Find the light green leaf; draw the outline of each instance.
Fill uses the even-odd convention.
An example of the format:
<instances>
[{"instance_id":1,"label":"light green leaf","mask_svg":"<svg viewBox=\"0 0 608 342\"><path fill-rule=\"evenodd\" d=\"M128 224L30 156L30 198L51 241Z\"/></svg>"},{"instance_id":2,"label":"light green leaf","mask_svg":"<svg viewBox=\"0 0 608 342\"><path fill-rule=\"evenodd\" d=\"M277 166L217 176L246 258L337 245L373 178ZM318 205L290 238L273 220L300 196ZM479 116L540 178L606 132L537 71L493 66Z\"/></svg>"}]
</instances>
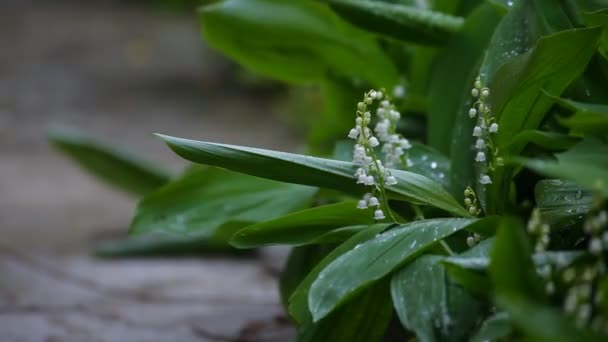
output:
<instances>
[{"instance_id":1,"label":"light green leaf","mask_svg":"<svg viewBox=\"0 0 608 342\"><path fill-rule=\"evenodd\" d=\"M309 295L309 306L315 322L324 317L356 292L387 275L395 269L405 264L413 258L438 241L475 222L477 219L467 219L456 218L452 219L438 219L418 221L403 225L380 235L375 238L356 247L335 260L322 271L311 287Z\"/></svg>"},{"instance_id":2,"label":"light green leaf","mask_svg":"<svg viewBox=\"0 0 608 342\"><path fill-rule=\"evenodd\" d=\"M280 216L308 205L316 191L315 188L297 185L284 184L214 168L196 168L179 179L161 188L147 196L139 203L129 231L133 234L153 232L187 235L198 238L213 236L218 228L228 226L231 231L248 225ZM231 223L238 223L235 228Z\"/></svg>"},{"instance_id":3,"label":"light green leaf","mask_svg":"<svg viewBox=\"0 0 608 342\"><path fill-rule=\"evenodd\" d=\"M588 190L597 191L605 196L608 196L608 146L595 139L586 139L581 142L568 151L556 155L557 161L541 159L521 158L516 159L516 161L535 171L548 176L561 178L573 181Z\"/></svg>"},{"instance_id":4,"label":"light green leaf","mask_svg":"<svg viewBox=\"0 0 608 342\"><path fill-rule=\"evenodd\" d=\"M592 194L573 182L558 180L542 180L537 183L535 187L535 191L536 207L540 210L543 221L552 224L560 222L566 219L571 219L584 216L590 210L593 201Z\"/></svg>"},{"instance_id":5,"label":"light green leaf","mask_svg":"<svg viewBox=\"0 0 608 342\"><path fill-rule=\"evenodd\" d=\"M452 34L460 29L463 22L462 18L400 4L391 4L379 1L345 0L327 0L331 8L343 18L360 27L369 31L397 39L422 44L438 45L445 42Z\"/></svg>"},{"instance_id":6,"label":"light green leaf","mask_svg":"<svg viewBox=\"0 0 608 342\"><path fill-rule=\"evenodd\" d=\"M323 269L337 258L356 247L358 245L374 237L386 229L389 226L385 224L377 224L366 228L350 238L341 244L328 254L324 259L319 262L300 284L290 297L288 311L291 316L300 324L312 321L311 313L308 306L308 296L311 284L317 279L319 274Z\"/></svg>"},{"instance_id":7,"label":"light green leaf","mask_svg":"<svg viewBox=\"0 0 608 342\"><path fill-rule=\"evenodd\" d=\"M409 330L415 332L418 340L427 341L463 340L470 334L470 330L475 326L481 313L481 304L474 299L461 287L455 284L449 278L444 267L441 263L443 257L434 255L425 255L418 258L393 275L391 281L391 291L394 307L403 325Z\"/></svg>"},{"instance_id":8,"label":"light green leaf","mask_svg":"<svg viewBox=\"0 0 608 342\"><path fill-rule=\"evenodd\" d=\"M212 3L201 8L201 19L206 40L214 47L254 72L288 82L307 83L322 81L328 69L343 76L363 78L378 87L392 87L397 81L398 73L392 62L383 52L373 37L351 26L339 18L324 4L311 1L253 0L227 0Z\"/></svg>"},{"instance_id":9,"label":"light green leaf","mask_svg":"<svg viewBox=\"0 0 608 342\"><path fill-rule=\"evenodd\" d=\"M356 200L321 206L292 213L285 216L246 227L235 234L229 242L234 246L240 248L249 248L275 244L303 245L309 243L324 234L341 227L356 225L368 225L373 223L373 214L370 209L364 210L358 209Z\"/></svg>"},{"instance_id":10,"label":"light green leaf","mask_svg":"<svg viewBox=\"0 0 608 342\"><path fill-rule=\"evenodd\" d=\"M144 195L169 182L171 175L167 172L125 151L118 149L78 132L62 128L56 128L49 131L48 138L52 144L81 166L85 170L106 183L120 189L136 195Z\"/></svg>"},{"instance_id":11,"label":"light green leaf","mask_svg":"<svg viewBox=\"0 0 608 342\"><path fill-rule=\"evenodd\" d=\"M160 135L174 152L186 159L198 163L217 166L260 177L291 183L310 185L339 190L359 195L366 191L365 187L357 185L353 176L358 166L352 163L282 152L239 146L196 141ZM392 198L410 201L414 203L430 205L460 216L470 216L464 208L438 184L423 176L408 171L390 170L399 183L393 186L387 186L387 192Z\"/></svg>"}]
</instances>

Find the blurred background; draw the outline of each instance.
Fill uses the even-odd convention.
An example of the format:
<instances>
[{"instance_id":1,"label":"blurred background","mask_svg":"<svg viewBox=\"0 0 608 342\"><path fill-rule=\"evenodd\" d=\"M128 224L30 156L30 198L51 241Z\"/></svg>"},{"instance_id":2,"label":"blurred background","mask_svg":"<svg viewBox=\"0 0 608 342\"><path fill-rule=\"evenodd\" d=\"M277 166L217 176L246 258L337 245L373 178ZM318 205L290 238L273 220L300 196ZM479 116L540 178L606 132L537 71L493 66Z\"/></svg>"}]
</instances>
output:
<instances>
[{"instance_id":1,"label":"blurred background","mask_svg":"<svg viewBox=\"0 0 608 342\"><path fill-rule=\"evenodd\" d=\"M129 341L284 340L289 333L282 321L274 273L258 258L249 255L237 260L228 258L140 259L99 260L89 254L99 238L125 236L138 199L100 183L47 143L49 127L70 127L132 151L175 172L187 165L151 134L158 132L196 139L292 151L302 144L300 136L275 100L284 90L274 84L264 83L243 74L238 68L205 46L192 2L171 4L149 1L4 0L0 2L0 244L0 341Z\"/></svg>"}]
</instances>

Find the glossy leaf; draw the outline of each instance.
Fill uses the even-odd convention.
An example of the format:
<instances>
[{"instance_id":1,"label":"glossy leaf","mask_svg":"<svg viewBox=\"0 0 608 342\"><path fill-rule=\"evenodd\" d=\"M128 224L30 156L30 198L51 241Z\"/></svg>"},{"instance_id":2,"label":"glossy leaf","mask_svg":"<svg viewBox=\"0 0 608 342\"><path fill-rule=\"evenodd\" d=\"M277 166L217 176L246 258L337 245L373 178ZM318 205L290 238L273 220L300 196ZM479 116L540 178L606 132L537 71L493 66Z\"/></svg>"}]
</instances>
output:
<instances>
[{"instance_id":1,"label":"glossy leaf","mask_svg":"<svg viewBox=\"0 0 608 342\"><path fill-rule=\"evenodd\" d=\"M572 181L588 190L597 191L605 196L608 196L608 146L594 139L586 139L581 142L568 151L556 155L557 161L542 159L520 158L516 161L535 171L548 176L562 178Z\"/></svg>"},{"instance_id":2,"label":"glossy leaf","mask_svg":"<svg viewBox=\"0 0 608 342\"><path fill-rule=\"evenodd\" d=\"M333 341L340 342L380 342L384 340L385 332L391 320L392 312L392 308L388 289L387 282L380 282L360 293L344 306L331 314L319 322L314 323L310 321L304 324L299 328L298 335L298 342L304 342Z\"/></svg>"},{"instance_id":3,"label":"glossy leaf","mask_svg":"<svg viewBox=\"0 0 608 342\"><path fill-rule=\"evenodd\" d=\"M393 275L391 279L391 291L394 307L403 325L409 330L415 332L419 341L464 340L476 324L481 311L481 304L474 299L461 287L453 282L448 276L444 267L441 263L442 257L434 255L425 255L418 258Z\"/></svg>"},{"instance_id":4,"label":"glossy leaf","mask_svg":"<svg viewBox=\"0 0 608 342\"><path fill-rule=\"evenodd\" d=\"M246 147L189 140L161 135L171 149L179 155L193 162L217 166L252 175L285 182L316 186L339 190L359 195L367 190L356 183L353 176L358 166L352 163L282 152ZM399 183L393 186L387 186L387 192L391 197L416 203L430 205L460 216L469 216L464 208L438 184L423 176L408 171L390 170Z\"/></svg>"},{"instance_id":5,"label":"glossy leaf","mask_svg":"<svg viewBox=\"0 0 608 342\"><path fill-rule=\"evenodd\" d=\"M372 32L404 41L434 45L444 43L449 38L451 34L458 31L462 25L463 19L438 12L434 12L400 4L392 4L379 1L359 0L327 0L331 8L342 17L355 25Z\"/></svg>"},{"instance_id":6,"label":"glossy leaf","mask_svg":"<svg viewBox=\"0 0 608 342\"><path fill-rule=\"evenodd\" d=\"M300 324L311 321L312 319L308 304L308 296L311 284L317 279L319 274L323 269L337 258L356 247L358 245L374 237L386 229L388 225L384 224L369 226L344 242L337 247L315 266L313 270L307 275L290 297L288 311L291 316Z\"/></svg>"},{"instance_id":7,"label":"glossy leaf","mask_svg":"<svg viewBox=\"0 0 608 342\"><path fill-rule=\"evenodd\" d=\"M475 219L467 219L456 218L452 219L438 219L419 221L409 223L379 235L374 239L360 245L335 260L322 271L311 287L309 295L309 306L315 321L324 317L357 291L382 278L400 266L402 266L436 242L475 222Z\"/></svg>"},{"instance_id":8,"label":"glossy leaf","mask_svg":"<svg viewBox=\"0 0 608 342\"><path fill-rule=\"evenodd\" d=\"M275 244L302 245L310 242L324 234L341 227L356 225L368 225L373 223L373 214L370 209L364 210L358 209L356 200L321 206L292 213L282 217L252 225L238 231L232 238L230 242L233 246L241 248L249 248Z\"/></svg>"},{"instance_id":9,"label":"glossy leaf","mask_svg":"<svg viewBox=\"0 0 608 342\"><path fill-rule=\"evenodd\" d=\"M493 237L482 241L478 244L462 253L444 258L442 262L452 278L473 294L482 297L489 297L491 289L491 284L486 272L489 264L489 255L493 242Z\"/></svg>"},{"instance_id":10,"label":"glossy leaf","mask_svg":"<svg viewBox=\"0 0 608 342\"><path fill-rule=\"evenodd\" d=\"M397 71L392 62L382 51L374 39L363 31L358 30L338 18L326 5L313 1L297 1L287 2L280 0L225 0L204 6L200 11L204 34L207 41L214 47L251 70L260 74L288 82L303 83L320 82L325 76L326 72L330 70L341 75L361 77L378 87L392 87L397 81Z\"/></svg>"},{"instance_id":11,"label":"glossy leaf","mask_svg":"<svg viewBox=\"0 0 608 342\"><path fill-rule=\"evenodd\" d=\"M130 230L131 234L139 234L153 232L188 235L199 238L213 236L218 228L228 225L231 231L236 230L230 223L237 223L241 227L280 216L308 205L316 191L315 188L297 185L284 184L214 168L197 168L175 181L146 196L138 205Z\"/></svg>"},{"instance_id":12,"label":"glossy leaf","mask_svg":"<svg viewBox=\"0 0 608 342\"><path fill-rule=\"evenodd\" d=\"M590 210L593 201L592 194L573 182L558 180L542 180L537 183L535 187L535 192L536 206L540 211L544 221L551 224L559 222L564 220L583 216Z\"/></svg>"},{"instance_id":13,"label":"glossy leaf","mask_svg":"<svg viewBox=\"0 0 608 342\"><path fill-rule=\"evenodd\" d=\"M85 170L106 183L120 189L139 196L144 195L156 189L170 181L171 176L169 172L165 171L122 150L118 149L78 132L72 130L55 128L49 132L48 137L52 144L81 166Z\"/></svg>"}]
</instances>

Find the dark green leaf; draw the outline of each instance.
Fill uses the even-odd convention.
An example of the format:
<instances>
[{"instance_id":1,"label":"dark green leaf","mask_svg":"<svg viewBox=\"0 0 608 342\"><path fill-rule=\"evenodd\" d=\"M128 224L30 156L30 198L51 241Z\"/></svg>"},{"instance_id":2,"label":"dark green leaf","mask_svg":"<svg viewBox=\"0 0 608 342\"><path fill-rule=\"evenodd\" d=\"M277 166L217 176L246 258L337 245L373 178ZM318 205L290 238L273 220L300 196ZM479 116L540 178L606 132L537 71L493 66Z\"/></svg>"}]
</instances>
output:
<instances>
[{"instance_id":1,"label":"dark green leaf","mask_svg":"<svg viewBox=\"0 0 608 342\"><path fill-rule=\"evenodd\" d=\"M540 180L535 187L535 192L536 206L540 211L542 215L543 221L551 224L559 222L565 219L580 217L588 212L592 205L592 194L573 182L558 180Z\"/></svg>"},{"instance_id":2,"label":"dark green leaf","mask_svg":"<svg viewBox=\"0 0 608 342\"><path fill-rule=\"evenodd\" d=\"M456 218L452 219L438 219L418 221L403 225L380 235L375 238L356 247L335 260L322 271L311 287L309 295L309 306L315 321L324 317L340 304L359 290L384 277L398 267L403 265L432 245L436 242L475 222L475 219L467 219Z\"/></svg>"},{"instance_id":3,"label":"dark green leaf","mask_svg":"<svg viewBox=\"0 0 608 342\"><path fill-rule=\"evenodd\" d=\"M308 306L308 295L311 285L317 278L319 274L323 269L337 258L347 252L351 250L360 244L374 237L387 228L387 225L373 225L351 237L332 251L322 260L314 268L299 285L290 298L288 312L298 323L302 324L313 320Z\"/></svg>"},{"instance_id":4,"label":"dark green leaf","mask_svg":"<svg viewBox=\"0 0 608 342\"><path fill-rule=\"evenodd\" d=\"M249 248L275 244L301 245L309 243L324 234L341 227L356 225L368 225L373 223L373 214L370 209L364 210L358 209L356 201L344 202L317 207L289 214L269 221L261 222L238 231L232 238L230 242L233 246L241 248Z\"/></svg>"},{"instance_id":5,"label":"dark green leaf","mask_svg":"<svg viewBox=\"0 0 608 342\"><path fill-rule=\"evenodd\" d=\"M524 130L516 135L504 149L508 153L513 154L523 150L525 146L531 143L551 151L559 151L567 149L576 144L580 139L570 136L553 132L547 132L535 130Z\"/></svg>"},{"instance_id":6,"label":"dark green leaf","mask_svg":"<svg viewBox=\"0 0 608 342\"><path fill-rule=\"evenodd\" d=\"M378 1L344 0L327 0L332 9L345 19L358 26L369 31L397 39L416 43L437 45L446 42L451 34L459 30L463 22L462 18L409 6L398 4L391 4Z\"/></svg>"},{"instance_id":7,"label":"dark green leaf","mask_svg":"<svg viewBox=\"0 0 608 342\"><path fill-rule=\"evenodd\" d=\"M391 292L394 306L401 321L407 329L416 333L419 341L428 341L463 340L470 334L470 330L475 326L481 312L481 305L462 288L449 279L444 267L441 263L442 257L434 255L423 255L394 274L391 280Z\"/></svg>"},{"instance_id":8,"label":"dark green leaf","mask_svg":"<svg viewBox=\"0 0 608 342\"><path fill-rule=\"evenodd\" d=\"M292 249L279 279L279 289L281 301L284 308L287 308L288 301L293 292L310 271L314 268L317 263L325 257L328 251L326 246L306 246L302 247L297 247Z\"/></svg>"},{"instance_id":9,"label":"dark green leaf","mask_svg":"<svg viewBox=\"0 0 608 342\"><path fill-rule=\"evenodd\" d=\"M175 181L146 196L139 204L131 226L131 234L140 234L154 231L188 235L199 238L213 236L218 228L234 223L241 227L280 216L308 205L316 191L315 188L297 185L284 184L214 168L197 168ZM229 226L230 232L239 227Z\"/></svg>"},{"instance_id":10,"label":"dark green leaf","mask_svg":"<svg viewBox=\"0 0 608 342\"><path fill-rule=\"evenodd\" d=\"M251 70L263 75L290 82L303 83L318 82L324 78L327 70L331 70L341 75L361 77L378 87L392 87L397 81L398 73L392 62L382 51L374 39L364 32L354 28L335 15L326 5L312 1L250 0L225 0L205 6L201 9L203 30L207 41L214 47Z\"/></svg>"},{"instance_id":11,"label":"dark green leaf","mask_svg":"<svg viewBox=\"0 0 608 342\"><path fill-rule=\"evenodd\" d=\"M365 192L365 187L356 184L353 176L358 166L352 163L288 153L247 147L196 141L160 135L177 154L193 162L217 166L252 175L284 182L311 185L345 191L354 194L361 194ZM393 186L387 186L387 193L394 198L406 200L416 203L430 205L460 216L470 216L464 208L438 184L423 176L408 171L390 170L399 183Z\"/></svg>"},{"instance_id":12,"label":"dark green leaf","mask_svg":"<svg viewBox=\"0 0 608 342\"><path fill-rule=\"evenodd\" d=\"M608 105L588 103L579 102L571 100L551 97L560 105L574 112L572 116L558 119L560 123L576 132L605 135L608 128Z\"/></svg>"},{"instance_id":13,"label":"dark green leaf","mask_svg":"<svg viewBox=\"0 0 608 342\"><path fill-rule=\"evenodd\" d=\"M171 177L169 173L124 151L115 148L76 131L56 128L51 130L48 135L49 141L84 169L108 184L136 195L144 195L169 182Z\"/></svg>"},{"instance_id":14,"label":"dark green leaf","mask_svg":"<svg viewBox=\"0 0 608 342\"><path fill-rule=\"evenodd\" d=\"M390 298L388 294L388 282L379 282L358 295L345 305L320 321L315 323L310 321L299 327L298 342L316 342L321 341L344 342L382 342L386 330L391 320L392 312L392 308Z\"/></svg>"},{"instance_id":15,"label":"dark green leaf","mask_svg":"<svg viewBox=\"0 0 608 342\"><path fill-rule=\"evenodd\" d=\"M483 297L487 297L491 290L491 283L486 273L489 262L489 254L493 241L493 237L482 241L477 245L458 255L448 257L443 260L446 269L453 279L459 283L473 294Z\"/></svg>"},{"instance_id":16,"label":"dark green leaf","mask_svg":"<svg viewBox=\"0 0 608 342\"><path fill-rule=\"evenodd\" d=\"M599 141L592 139L586 139L581 142L568 151L556 155L557 161L541 159L521 158L515 160L539 173L552 177L556 177L570 180L589 190L597 191L605 196L608 196L608 145L604 144Z\"/></svg>"}]
</instances>

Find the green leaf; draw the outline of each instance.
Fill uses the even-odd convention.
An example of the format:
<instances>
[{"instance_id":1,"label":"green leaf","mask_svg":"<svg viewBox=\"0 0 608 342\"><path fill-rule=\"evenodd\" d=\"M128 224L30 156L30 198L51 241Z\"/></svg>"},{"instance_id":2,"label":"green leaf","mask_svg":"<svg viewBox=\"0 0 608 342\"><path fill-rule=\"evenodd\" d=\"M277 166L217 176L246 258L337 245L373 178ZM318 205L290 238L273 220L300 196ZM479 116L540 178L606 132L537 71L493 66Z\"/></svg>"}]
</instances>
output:
<instances>
[{"instance_id":1,"label":"green leaf","mask_svg":"<svg viewBox=\"0 0 608 342\"><path fill-rule=\"evenodd\" d=\"M314 323L310 321L299 328L298 339L299 342L316 342L321 341L344 342L381 342L390 323L392 314L392 308L390 298L388 295L388 282L379 282L358 295L343 307L335 311L324 319L319 322Z\"/></svg>"},{"instance_id":2,"label":"green leaf","mask_svg":"<svg viewBox=\"0 0 608 342\"><path fill-rule=\"evenodd\" d=\"M480 328L478 332L471 338L471 342L479 342L494 341L503 340L507 337L512 333L512 326L511 322L507 313L503 312L499 312L488 318L482 323Z\"/></svg>"},{"instance_id":3,"label":"green leaf","mask_svg":"<svg viewBox=\"0 0 608 342\"><path fill-rule=\"evenodd\" d=\"M523 225L517 219L508 217L503 219L499 227L497 235L495 239L491 253L491 259L489 271L493 282L495 291L499 294L509 294L516 295L525 294L541 302L546 297L537 274L536 269L531 256L531 247Z\"/></svg>"},{"instance_id":4,"label":"green leaf","mask_svg":"<svg viewBox=\"0 0 608 342\"><path fill-rule=\"evenodd\" d=\"M513 90L504 101L491 102L500 127L497 137L498 145L503 146L512 139L514 135L524 130L537 128L553 101L542 94L542 89L552 94L561 94L572 81L580 75L597 49L598 41L602 32L601 28L567 30L540 39L534 48L510 61L498 70L492 82L498 88L505 83L513 84Z\"/></svg>"},{"instance_id":5,"label":"green leaf","mask_svg":"<svg viewBox=\"0 0 608 342\"><path fill-rule=\"evenodd\" d=\"M260 74L288 82L307 83L322 81L328 69L343 76L363 78L378 87L392 87L397 81L398 73L392 62L383 52L372 36L349 25L334 14L326 5L312 1L252 0L227 0L210 4L201 8L201 20L206 40L214 47L249 69Z\"/></svg>"},{"instance_id":6,"label":"green leaf","mask_svg":"<svg viewBox=\"0 0 608 342\"><path fill-rule=\"evenodd\" d=\"M147 196L139 203L130 230L133 235L151 232L161 232L187 235L198 238L203 237L212 237L220 227L233 231L241 227L280 216L308 205L317 189L310 187L280 183L214 168L196 168L174 182L170 183Z\"/></svg>"},{"instance_id":7,"label":"green leaf","mask_svg":"<svg viewBox=\"0 0 608 342\"><path fill-rule=\"evenodd\" d=\"M570 219L583 216L590 210L593 201L592 194L573 182L558 180L542 180L537 183L535 187L535 192L536 206L540 211L542 215L543 221L552 224L560 222L566 219Z\"/></svg>"},{"instance_id":8,"label":"green leaf","mask_svg":"<svg viewBox=\"0 0 608 342\"><path fill-rule=\"evenodd\" d=\"M317 278L320 272L328 265L340 256L356 247L358 245L374 237L386 229L388 225L375 225L371 226L366 229L361 231L341 244L328 254L324 259L319 262L300 284L290 297L288 311L291 316L300 324L307 322L312 321L311 313L308 306L308 296L311 285Z\"/></svg>"},{"instance_id":9,"label":"green leaf","mask_svg":"<svg viewBox=\"0 0 608 342\"><path fill-rule=\"evenodd\" d=\"M415 332L419 341L428 341L463 340L470 334L470 330L475 326L481 312L481 304L474 299L461 287L455 284L448 276L444 267L441 263L442 257L434 255L423 255L393 275L391 282L391 291L394 307L403 325L409 330Z\"/></svg>"},{"instance_id":10,"label":"green leaf","mask_svg":"<svg viewBox=\"0 0 608 342\"><path fill-rule=\"evenodd\" d=\"M569 128L576 132L605 135L605 133L608 128L608 105L588 103L579 102L566 99L562 99L558 97L552 97L558 104L574 112L575 113L571 116L563 118L559 118L559 122L564 126Z\"/></svg>"},{"instance_id":11,"label":"green leaf","mask_svg":"<svg viewBox=\"0 0 608 342\"><path fill-rule=\"evenodd\" d=\"M570 136L553 132L547 132L535 130L524 130L516 135L504 149L506 153L513 154L523 150L525 146L531 143L551 151L559 151L567 149L576 144L580 139Z\"/></svg>"},{"instance_id":12,"label":"green leaf","mask_svg":"<svg viewBox=\"0 0 608 342\"><path fill-rule=\"evenodd\" d=\"M519 158L515 160L521 164L535 171L548 176L566 179L572 181L588 190L597 191L604 196L608 196L608 146L595 139L585 139L568 151L556 155L557 161L541 159Z\"/></svg>"},{"instance_id":13,"label":"green leaf","mask_svg":"<svg viewBox=\"0 0 608 342\"><path fill-rule=\"evenodd\" d=\"M491 288L491 283L486 273L489 262L489 257L490 249L493 243L493 237L482 241L475 246L457 255L448 257L443 259L443 263L446 269L453 279L473 294L482 297L486 297L490 294Z\"/></svg>"},{"instance_id":14,"label":"green leaf","mask_svg":"<svg viewBox=\"0 0 608 342\"><path fill-rule=\"evenodd\" d=\"M605 337L600 336L589 330L583 330L576 327L572 319L565 316L558 311L550 307L540 305L531 300L527 300L521 296L502 294L497 300L500 306L506 309L513 323L532 341L560 342L583 341L587 342L601 341L605 341Z\"/></svg>"},{"instance_id":15,"label":"green leaf","mask_svg":"<svg viewBox=\"0 0 608 342\"><path fill-rule=\"evenodd\" d=\"M331 8L342 17L355 25L372 32L400 40L429 45L438 45L447 41L451 34L458 31L461 27L463 22L462 18L409 6L398 4L393 4L377 1L345 0L327 0Z\"/></svg>"},{"instance_id":16,"label":"green leaf","mask_svg":"<svg viewBox=\"0 0 608 342\"><path fill-rule=\"evenodd\" d=\"M285 182L316 186L344 191L350 193L359 195L365 192L366 188L357 184L353 176L358 166L352 163L282 152L246 147L197 141L159 135L169 146L177 154L193 162L217 166L252 175ZM405 200L415 203L429 205L442 209L459 216L469 216L466 210L438 184L423 176L408 171L390 170L398 181L397 185L387 187L388 195L396 199Z\"/></svg>"},{"instance_id":17,"label":"green leaf","mask_svg":"<svg viewBox=\"0 0 608 342\"><path fill-rule=\"evenodd\" d=\"M169 182L171 175L165 171L124 151L115 148L76 131L61 128L54 128L49 131L48 138L52 144L81 166L85 170L110 185L136 195L144 195Z\"/></svg>"},{"instance_id":18,"label":"green leaf","mask_svg":"<svg viewBox=\"0 0 608 342\"><path fill-rule=\"evenodd\" d=\"M315 322L324 317L356 292L387 275L395 269L405 264L436 242L475 222L477 219L468 219L454 218L452 219L436 219L413 222L379 235L375 238L356 247L335 260L322 271L311 287L309 295L309 306Z\"/></svg>"},{"instance_id":19,"label":"green leaf","mask_svg":"<svg viewBox=\"0 0 608 342\"><path fill-rule=\"evenodd\" d=\"M455 130L463 130L468 136L472 130L471 121L468 117L468 112L464 104L470 100L470 89L478 72L477 67L489 40L496 25L500 20L502 13L489 4L482 4L471 13L464 23L462 29L451 38L441 54L437 56L430 83L429 98L435 99L429 102L428 140L431 146L446 154L450 153L450 148L459 149L458 153L463 154L464 144L458 143L454 147L452 143L452 135L460 133ZM472 157L466 160L468 164Z\"/></svg>"},{"instance_id":20,"label":"green leaf","mask_svg":"<svg viewBox=\"0 0 608 342\"><path fill-rule=\"evenodd\" d=\"M285 216L253 225L238 231L232 238L230 242L233 246L240 248L249 248L275 244L303 245L309 243L324 234L341 227L353 225L368 225L373 223L373 214L370 209L365 210L357 209L357 201L347 201L308 209L289 214Z\"/></svg>"}]
</instances>

